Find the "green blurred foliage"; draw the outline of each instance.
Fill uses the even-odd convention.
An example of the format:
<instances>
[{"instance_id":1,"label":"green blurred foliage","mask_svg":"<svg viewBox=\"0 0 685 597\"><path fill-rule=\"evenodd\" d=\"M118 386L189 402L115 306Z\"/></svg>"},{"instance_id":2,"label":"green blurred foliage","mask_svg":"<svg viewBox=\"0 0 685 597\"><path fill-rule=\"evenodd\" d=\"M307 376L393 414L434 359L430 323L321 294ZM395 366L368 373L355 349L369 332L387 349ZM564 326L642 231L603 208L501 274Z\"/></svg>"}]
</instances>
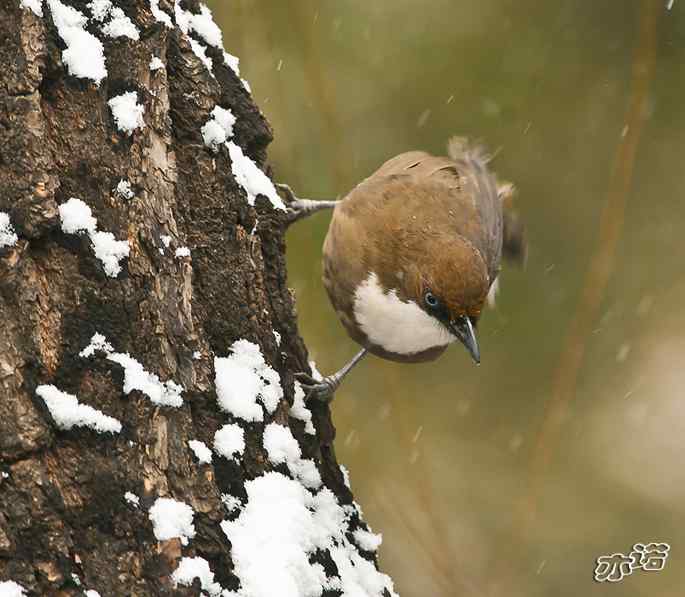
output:
<instances>
[{"instance_id":1,"label":"green blurred foliage","mask_svg":"<svg viewBox=\"0 0 685 597\"><path fill-rule=\"evenodd\" d=\"M333 1L217 0L209 4L224 32L224 47L241 58L241 70L276 134L269 156L277 179L288 182L301 196L328 199L345 193L390 156L413 148L441 152L448 136L458 134L479 138L498 154L492 167L518 188L517 205L529 228L530 254L526 271L504 271L497 308L486 313L479 327L483 365L474 368L465 351L456 345L433 364L404 365L368 358L346 381L333 404L339 459L349 467L354 490L372 527L385 535L380 561L404 597L431 595L554 596L603 595L680 597L685 583L685 469L681 466L685 442L685 234L685 170L682 166L685 131L685 1L660 11L656 73L650 92L650 114L642 136L614 271L583 362L575 396L564 419L540 497L536 524L522 526L517 508L528 492L530 464L567 331L577 304L589 258L597 246L599 217L606 200L612 164L624 127L641 3L633 0L545 2L538 0ZM320 280L320 253L330 214L319 214L289 230L287 243L290 282L297 294L301 331L321 371L332 372L356 352L329 304ZM637 572L612 587L592 582L594 558L653 540L670 542L673 551L664 572Z\"/></svg>"}]
</instances>

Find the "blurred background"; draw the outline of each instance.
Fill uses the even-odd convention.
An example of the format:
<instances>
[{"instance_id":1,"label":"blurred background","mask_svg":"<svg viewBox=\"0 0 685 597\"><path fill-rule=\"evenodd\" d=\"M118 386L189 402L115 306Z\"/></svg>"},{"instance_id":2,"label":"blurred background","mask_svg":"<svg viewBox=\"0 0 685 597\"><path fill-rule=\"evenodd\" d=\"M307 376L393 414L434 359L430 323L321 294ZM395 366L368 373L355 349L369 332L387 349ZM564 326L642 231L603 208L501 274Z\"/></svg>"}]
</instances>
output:
<instances>
[{"instance_id":1,"label":"blurred background","mask_svg":"<svg viewBox=\"0 0 685 597\"><path fill-rule=\"evenodd\" d=\"M389 157L414 148L442 153L448 135L459 134L479 138L497 154L492 166L501 177L517 184L517 206L528 227L530 251L526 270L504 270L497 307L485 313L479 328L483 364L477 368L457 344L434 363L406 366L368 357L344 383L333 404L338 458L350 469L353 490L374 530L384 535L379 560L402 596L682 596L685 579L685 171L685 0L570 0L562 3L533 0L347 0L343 1L215 0L209 4L223 30L226 50L240 57L242 73L276 134L269 156L277 179L288 182L301 197L332 198L345 193ZM320 279L320 254L330 215L325 212L293 227L288 234L289 279L297 294L301 332L321 372L332 373L356 352L329 304ZM597 556L628 552L635 542L669 542L672 554L661 572L637 570L617 584L592 581Z\"/></svg>"}]
</instances>

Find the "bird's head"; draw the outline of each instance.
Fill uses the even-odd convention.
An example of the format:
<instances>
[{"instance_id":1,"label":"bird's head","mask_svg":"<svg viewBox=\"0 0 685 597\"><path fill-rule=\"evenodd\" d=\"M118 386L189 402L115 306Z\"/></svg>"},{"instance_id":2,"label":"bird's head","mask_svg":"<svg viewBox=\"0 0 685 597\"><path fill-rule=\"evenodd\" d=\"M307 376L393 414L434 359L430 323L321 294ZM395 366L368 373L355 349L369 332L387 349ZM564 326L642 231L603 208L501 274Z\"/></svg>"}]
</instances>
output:
<instances>
[{"instance_id":1,"label":"bird's head","mask_svg":"<svg viewBox=\"0 0 685 597\"><path fill-rule=\"evenodd\" d=\"M451 237L447 243L440 239L425 244L425 251L416 256L405 290L411 300L444 327L463 344L476 363L480 363L480 354L475 331L475 327L486 299L490 284L487 268L481 254L472 244L462 237Z\"/></svg>"}]
</instances>

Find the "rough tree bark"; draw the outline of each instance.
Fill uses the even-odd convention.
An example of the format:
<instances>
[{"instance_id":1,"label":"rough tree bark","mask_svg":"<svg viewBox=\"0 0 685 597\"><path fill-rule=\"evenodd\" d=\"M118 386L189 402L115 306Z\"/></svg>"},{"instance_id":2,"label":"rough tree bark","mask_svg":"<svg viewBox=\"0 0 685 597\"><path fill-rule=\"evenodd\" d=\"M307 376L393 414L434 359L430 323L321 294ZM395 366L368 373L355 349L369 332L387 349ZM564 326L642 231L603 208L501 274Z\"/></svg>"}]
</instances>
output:
<instances>
[{"instance_id":1,"label":"rough tree bark","mask_svg":"<svg viewBox=\"0 0 685 597\"><path fill-rule=\"evenodd\" d=\"M293 399L293 372L307 369L307 353L297 330L293 298L287 286L284 253L284 214L261 195L253 208L232 173L232 163L225 146L213 153L203 142L201 130L216 105L231 109L236 118L233 141L263 167L272 132L237 74L226 64L222 51L208 44L202 46L213 63L212 74L190 46L204 41L196 32L179 29L171 0L160 0L159 6L169 17L169 27L154 17L149 0L124 0L117 3L140 31L140 40L106 36L92 16L84 28L103 43L108 76L99 83L70 74L63 53L66 46L47 3L15 0L0 1L0 212L6 212L19 240L0 249L0 582L15 581L31 595L82 595L87 588L104 595L200 594L199 584L175 588L171 575L183 555L205 557L223 589L241 591L241 580L234 572L231 544L218 525L230 516L221 500L222 494L246 500L245 483L273 469L289 476L286 466L271 464L261 439L265 425L274 421L290 428L306 458L314 460L324 483L343 505L354 503L332 450L334 431L327 407L311 405L316 435L305 434L303 422L288 415ZM213 357L230 355L232 343L241 338L258 344L267 362L279 373L284 396L273 413L265 412L263 423L238 420L218 408ZM95 333L101 333L118 352L131 354L150 373L183 386L181 408L156 405L138 389L125 393L123 367L101 356L79 357ZM129 242L130 253L117 277L107 276L86 234L64 234L58 208L73 196L89 205L100 229ZM83 427L61 430L35 388L47 383L122 422L121 433L105 434ZM172 497L193 507L196 536L184 547L178 538L157 541L147 511L158 497ZM238 422L245 432L244 457L233 461L215 455L211 464L199 464L187 443L194 438L212 446L214 433L227 422ZM118 129L107 101L131 90L144 107L144 126L128 135ZM332 578L339 572L329 554L321 550L312 556ZM131 199L113 190L121 179L129 181L134 195ZM347 535L365 526L357 514L348 521ZM63 0L89 17L86 1ZM182 8L198 15L202 7L194 2L182 2ZM123 499L128 490L141 498L139 507ZM166 67L151 71L151 56L159 57ZM190 247L191 257L174 256L178 247ZM323 594L341 595L333 583ZM375 554L359 550L363 557L375 563ZM168 249L161 237L172 237Z\"/></svg>"}]
</instances>

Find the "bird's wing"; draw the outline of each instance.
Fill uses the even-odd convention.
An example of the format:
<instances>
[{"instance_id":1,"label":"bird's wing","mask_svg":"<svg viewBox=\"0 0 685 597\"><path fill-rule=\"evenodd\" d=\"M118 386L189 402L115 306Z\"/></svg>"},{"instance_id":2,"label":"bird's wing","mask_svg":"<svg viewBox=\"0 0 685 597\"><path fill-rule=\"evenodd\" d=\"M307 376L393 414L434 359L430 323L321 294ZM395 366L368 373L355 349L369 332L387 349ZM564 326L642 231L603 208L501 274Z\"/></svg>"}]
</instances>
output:
<instances>
[{"instance_id":1,"label":"bird's wing","mask_svg":"<svg viewBox=\"0 0 685 597\"><path fill-rule=\"evenodd\" d=\"M453 160L460 178L464 181L462 192L474 198L481 222L483 236L479 246L487 263L491 282L493 282L499 272L502 252L503 228L502 202L498 192L497 179L488 167L489 158L482 147L470 145L466 139L454 137L448 143L449 158Z\"/></svg>"},{"instance_id":2,"label":"bird's wing","mask_svg":"<svg viewBox=\"0 0 685 597\"><path fill-rule=\"evenodd\" d=\"M388 160L370 176L374 178L393 175L402 173L419 165L432 156L426 152L422 151L412 151L400 154Z\"/></svg>"},{"instance_id":3,"label":"bird's wing","mask_svg":"<svg viewBox=\"0 0 685 597\"><path fill-rule=\"evenodd\" d=\"M414 151L401 154L387 161L366 181L366 189L378 185L379 191L385 186L384 181L402 181L403 192L415 196L425 196L427 191L433 193L435 188L444 201L446 209L451 211L454 207L464 215L451 220L455 223L455 232L464 236L479 250L487 266L491 283L499 273L502 250L503 226L502 203L498 195L496 178L487 167L488 158L481 148L469 146L465 141L452 139L449 146L450 157L433 156L425 152ZM479 221L473 221L474 216Z\"/></svg>"}]
</instances>

